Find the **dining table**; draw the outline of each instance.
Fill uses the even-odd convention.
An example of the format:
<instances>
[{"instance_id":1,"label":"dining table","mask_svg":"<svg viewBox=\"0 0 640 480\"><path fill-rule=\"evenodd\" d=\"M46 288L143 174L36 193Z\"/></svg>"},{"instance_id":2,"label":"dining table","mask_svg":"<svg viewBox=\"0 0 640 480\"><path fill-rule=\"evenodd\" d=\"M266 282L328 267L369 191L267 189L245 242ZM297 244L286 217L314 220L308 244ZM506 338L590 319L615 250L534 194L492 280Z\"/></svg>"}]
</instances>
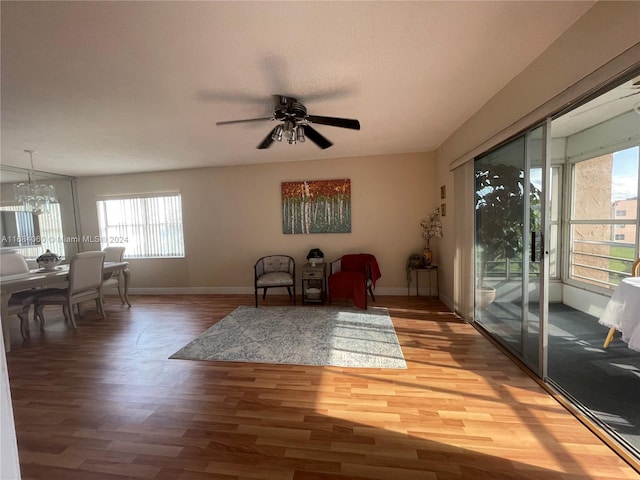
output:
<instances>
[{"instance_id":1,"label":"dining table","mask_svg":"<svg viewBox=\"0 0 640 480\"><path fill-rule=\"evenodd\" d=\"M1 300L0 317L5 348L5 352L9 352L11 347L10 336L10 320L8 312L9 299L13 293L41 288L64 288L68 285L69 269L69 264L56 266L53 270L34 269L24 273L4 276L0 276L0 294ZM129 262L104 262L103 271L104 274L122 272L123 276L123 288L125 301L129 306L128 290L130 275Z\"/></svg>"},{"instance_id":2,"label":"dining table","mask_svg":"<svg viewBox=\"0 0 640 480\"><path fill-rule=\"evenodd\" d=\"M610 328L608 335L604 343L604 348L608 347L616 331L622 332L622 340L628 344L628 348L633 350L640 351L640 277L630 277L622 280L613 293L604 311L599 320L599 323Z\"/></svg>"}]
</instances>

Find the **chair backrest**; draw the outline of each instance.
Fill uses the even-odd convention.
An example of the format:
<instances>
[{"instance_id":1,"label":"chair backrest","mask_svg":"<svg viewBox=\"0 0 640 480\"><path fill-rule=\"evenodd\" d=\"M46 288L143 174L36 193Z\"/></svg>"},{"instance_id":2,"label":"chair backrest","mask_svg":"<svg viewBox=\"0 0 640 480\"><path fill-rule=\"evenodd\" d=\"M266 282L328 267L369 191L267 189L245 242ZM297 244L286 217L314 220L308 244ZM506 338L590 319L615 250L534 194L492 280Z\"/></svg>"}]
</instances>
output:
<instances>
[{"instance_id":1,"label":"chair backrest","mask_svg":"<svg viewBox=\"0 0 640 480\"><path fill-rule=\"evenodd\" d=\"M344 271L366 271L367 266L375 257L370 254L347 254L342 256L341 261L341 269Z\"/></svg>"},{"instance_id":2,"label":"chair backrest","mask_svg":"<svg viewBox=\"0 0 640 480\"><path fill-rule=\"evenodd\" d=\"M71 294L100 287L103 280L103 266L105 258L105 253L100 251L92 251L79 253L73 256L70 263L69 278L69 289Z\"/></svg>"},{"instance_id":3,"label":"chair backrest","mask_svg":"<svg viewBox=\"0 0 640 480\"><path fill-rule=\"evenodd\" d=\"M333 274L343 271L348 272L361 272L365 274L366 281L374 286L377 280L382 276L376 258L373 254L363 253L358 254L345 254L337 260L331 263L330 272Z\"/></svg>"},{"instance_id":4,"label":"chair backrest","mask_svg":"<svg viewBox=\"0 0 640 480\"><path fill-rule=\"evenodd\" d=\"M122 262L124 258L125 247L107 247L102 250L105 254L105 262Z\"/></svg>"},{"instance_id":5,"label":"chair backrest","mask_svg":"<svg viewBox=\"0 0 640 480\"><path fill-rule=\"evenodd\" d=\"M295 264L292 257L285 255L273 255L260 258L256 263L254 267L257 278L263 274L278 272L287 272L293 275L294 273Z\"/></svg>"},{"instance_id":6,"label":"chair backrest","mask_svg":"<svg viewBox=\"0 0 640 480\"><path fill-rule=\"evenodd\" d=\"M29 267L25 259L21 254L14 252L4 253L0 254L0 276L5 276L26 273L29 271Z\"/></svg>"},{"instance_id":7,"label":"chair backrest","mask_svg":"<svg viewBox=\"0 0 640 480\"><path fill-rule=\"evenodd\" d=\"M639 277L640 275L640 258L638 258L633 264L631 270L631 272L632 276L637 277Z\"/></svg>"}]
</instances>

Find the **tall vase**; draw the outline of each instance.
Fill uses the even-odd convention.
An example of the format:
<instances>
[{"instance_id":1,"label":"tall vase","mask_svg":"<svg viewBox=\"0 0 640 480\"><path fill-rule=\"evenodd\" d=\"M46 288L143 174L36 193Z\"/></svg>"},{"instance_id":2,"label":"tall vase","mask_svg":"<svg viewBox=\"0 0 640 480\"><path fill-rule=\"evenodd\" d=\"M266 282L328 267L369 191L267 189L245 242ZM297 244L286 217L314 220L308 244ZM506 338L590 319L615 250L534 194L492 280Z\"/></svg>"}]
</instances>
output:
<instances>
[{"instance_id":1,"label":"tall vase","mask_svg":"<svg viewBox=\"0 0 640 480\"><path fill-rule=\"evenodd\" d=\"M425 246L422 253L422 262L425 267L427 267L431 265L433 259L433 255L432 252L428 246Z\"/></svg>"}]
</instances>

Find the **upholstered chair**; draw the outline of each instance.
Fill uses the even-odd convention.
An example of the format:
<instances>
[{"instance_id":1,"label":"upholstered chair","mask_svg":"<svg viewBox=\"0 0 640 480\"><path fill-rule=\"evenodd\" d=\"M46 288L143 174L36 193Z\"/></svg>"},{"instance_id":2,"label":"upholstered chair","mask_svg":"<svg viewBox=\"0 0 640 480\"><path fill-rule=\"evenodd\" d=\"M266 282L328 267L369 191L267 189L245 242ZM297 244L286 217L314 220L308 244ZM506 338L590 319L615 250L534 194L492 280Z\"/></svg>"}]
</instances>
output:
<instances>
[{"instance_id":1,"label":"upholstered chair","mask_svg":"<svg viewBox=\"0 0 640 480\"><path fill-rule=\"evenodd\" d=\"M374 292L376 281L382 276L375 256L371 254L347 254L330 263L330 268L328 280L329 294L329 303L335 298L352 299L356 307L363 309L367 309L367 291L371 296L372 300L375 301Z\"/></svg>"},{"instance_id":2,"label":"upholstered chair","mask_svg":"<svg viewBox=\"0 0 640 480\"><path fill-rule=\"evenodd\" d=\"M295 267L295 263L292 257L285 255L271 255L260 258L254 265L254 276L255 306L258 307L258 290L263 288L263 301L266 297L267 288L287 288L290 297L293 297L293 304L296 305ZM293 295L290 288L293 287Z\"/></svg>"},{"instance_id":3,"label":"upholstered chair","mask_svg":"<svg viewBox=\"0 0 640 480\"><path fill-rule=\"evenodd\" d=\"M9 300L8 309L9 315L16 315L20 321L20 328L22 336L25 340L29 335L29 319L28 319L30 307L34 302L38 293L44 291L36 289L12 294ZM29 272L29 267L24 257L20 254L16 252L8 252L0 254L0 276L8 276L25 274Z\"/></svg>"},{"instance_id":4,"label":"upholstered chair","mask_svg":"<svg viewBox=\"0 0 640 480\"><path fill-rule=\"evenodd\" d=\"M70 322L73 328L77 328L73 306L91 300L95 300L96 307L102 318L106 318L102 301L101 289L103 278L103 269L105 253L100 251L81 252L73 256L70 263L68 287L63 289L54 289L49 293L37 297L35 304L36 315L40 319L41 329L44 325L43 306L48 305L61 305L66 320Z\"/></svg>"}]
</instances>

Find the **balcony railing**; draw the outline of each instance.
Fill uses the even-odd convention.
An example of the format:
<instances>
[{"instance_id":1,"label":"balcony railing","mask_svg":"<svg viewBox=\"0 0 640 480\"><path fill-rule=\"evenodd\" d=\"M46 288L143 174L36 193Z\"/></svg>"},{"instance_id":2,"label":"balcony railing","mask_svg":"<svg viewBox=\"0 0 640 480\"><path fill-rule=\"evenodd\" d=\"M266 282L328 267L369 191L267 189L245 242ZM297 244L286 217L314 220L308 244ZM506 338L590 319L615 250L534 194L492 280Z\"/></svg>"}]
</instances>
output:
<instances>
[{"instance_id":1,"label":"balcony railing","mask_svg":"<svg viewBox=\"0 0 640 480\"><path fill-rule=\"evenodd\" d=\"M623 279L630 276L631 266L636 258L637 254L634 244L630 243L592 240L573 240L570 256L570 271L569 278L590 285L595 285L607 289L615 289ZM596 251L590 251L583 247L603 247ZM605 254L602 250L608 250L610 254Z\"/></svg>"}]
</instances>

